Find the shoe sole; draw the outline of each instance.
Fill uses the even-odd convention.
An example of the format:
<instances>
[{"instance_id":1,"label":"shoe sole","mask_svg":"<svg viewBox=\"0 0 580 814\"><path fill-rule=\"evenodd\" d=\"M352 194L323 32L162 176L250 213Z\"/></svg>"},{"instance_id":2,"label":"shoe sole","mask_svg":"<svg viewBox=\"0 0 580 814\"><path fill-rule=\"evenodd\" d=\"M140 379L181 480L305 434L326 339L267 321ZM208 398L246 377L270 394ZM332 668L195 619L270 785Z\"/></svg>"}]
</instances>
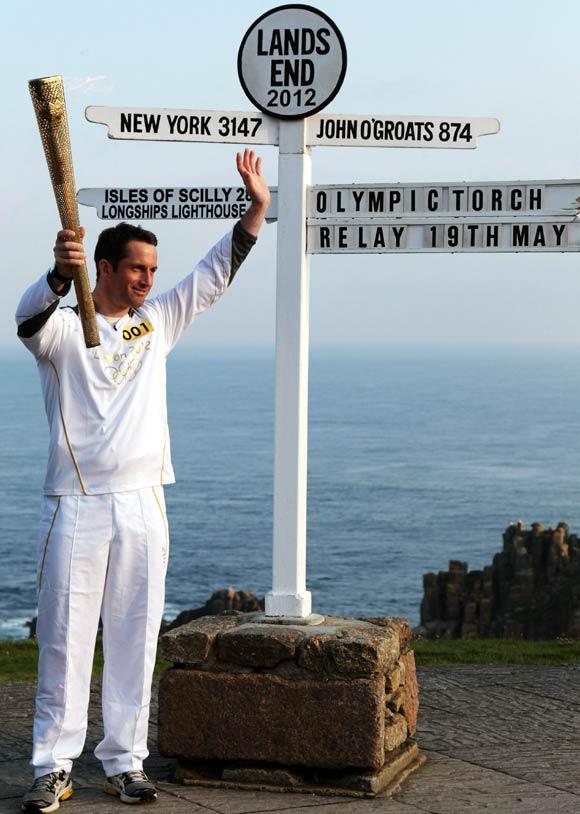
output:
<instances>
[{"instance_id":1,"label":"shoe sole","mask_svg":"<svg viewBox=\"0 0 580 814\"><path fill-rule=\"evenodd\" d=\"M126 795L110 783L105 783L103 790L108 795L120 797L121 802L128 804L146 804L155 802L157 799L157 792L145 792L143 796L137 798Z\"/></svg>"},{"instance_id":2,"label":"shoe sole","mask_svg":"<svg viewBox=\"0 0 580 814\"><path fill-rule=\"evenodd\" d=\"M60 793L55 803L45 808L41 808L34 803L22 804L22 811L26 814L49 814L59 809L61 801L65 801L73 795L74 788L71 784Z\"/></svg>"}]
</instances>

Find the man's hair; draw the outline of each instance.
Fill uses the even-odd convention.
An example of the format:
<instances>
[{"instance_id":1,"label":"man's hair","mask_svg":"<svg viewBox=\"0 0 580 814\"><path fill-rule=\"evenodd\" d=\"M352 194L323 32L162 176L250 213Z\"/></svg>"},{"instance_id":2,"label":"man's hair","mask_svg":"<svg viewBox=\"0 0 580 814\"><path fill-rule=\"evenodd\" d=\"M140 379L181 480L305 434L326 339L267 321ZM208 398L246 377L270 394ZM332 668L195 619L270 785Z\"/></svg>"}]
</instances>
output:
<instances>
[{"instance_id":1,"label":"man's hair","mask_svg":"<svg viewBox=\"0 0 580 814\"><path fill-rule=\"evenodd\" d=\"M103 230L99 236L95 249L94 256L97 272L97 281L99 277L99 270L98 265L101 258L109 261L115 271L119 262L127 255L126 246L129 241L140 241L154 246L158 243L156 235L152 232L141 227L123 222L115 226Z\"/></svg>"}]
</instances>

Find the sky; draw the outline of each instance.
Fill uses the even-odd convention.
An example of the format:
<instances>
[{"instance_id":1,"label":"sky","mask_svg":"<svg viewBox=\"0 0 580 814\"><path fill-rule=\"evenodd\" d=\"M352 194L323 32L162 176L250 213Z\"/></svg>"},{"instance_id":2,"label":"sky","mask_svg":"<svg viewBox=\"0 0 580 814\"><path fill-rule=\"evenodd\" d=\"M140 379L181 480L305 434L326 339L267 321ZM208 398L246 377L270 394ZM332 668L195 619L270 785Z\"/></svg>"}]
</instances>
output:
<instances>
[{"instance_id":1,"label":"sky","mask_svg":"<svg viewBox=\"0 0 580 814\"><path fill-rule=\"evenodd\" d=\"M237 185L234 145L107 140L105 127L84 120L87 105L253 110L238 81L236 61L241 38L253 21L276 3L175 0L166 5L148 0L38 3L10 0L0 8L1 56L3 74L0 197L3 262L0 349L16 349L13 314L22 291L50 266L58 217L27 86L28 79L55 74L64 75L77 187ZM571 179L580 177L580 106L578 99L580 5L569 0L551 6L539 0L486 0L485 4L452 0L406 3L327 0L314 5L333 19L347 42L348 66L343 86L325 112L380 115L491 116L501 120L500 134L481 137L475 150L450 150L317 147L312 150L312 183L442 182ZM580 257L576 254L331 255L311 257L310 335L312 344L399 344L580 343ZM276 225L267 225L227 296L186 335L183 345L274 347ZM159 291L183 277L232 222L141 222L159 235ZM99 231L106 226L92 209L81 207L81 219L87 229L86 248L90 257ZM268 181L277 184L277 147L260 148Z\"/></svg>"}]
</instances>

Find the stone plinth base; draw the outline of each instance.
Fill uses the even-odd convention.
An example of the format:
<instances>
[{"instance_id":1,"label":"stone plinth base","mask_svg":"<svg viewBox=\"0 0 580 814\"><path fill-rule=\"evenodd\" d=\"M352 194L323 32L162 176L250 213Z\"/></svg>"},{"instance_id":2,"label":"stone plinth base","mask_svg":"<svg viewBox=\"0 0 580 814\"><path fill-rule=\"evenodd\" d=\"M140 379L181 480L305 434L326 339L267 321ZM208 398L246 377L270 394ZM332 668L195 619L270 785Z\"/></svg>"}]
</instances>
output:
<instances>
[{"instance_id":1,"label":"stone plinth base","mask_svg":"<svg viewBox=\"0 0 580 814\"><path fill-rule=\"evenodd\" d=\"M409 739L405 744L389 753L387 761L381 769L374 771L339 771L309 769L298 767L236 763L190 762L179 760L173 778L185 785L284 792L313 793L322 795L360 797L390 796L398 791L405 779L425 762L425 757L420 754L416 743Z\"/></svg>"},{"instance_id":2,"label":"stone plinth base","mask_svg":"<svg viewBox=\"0 0 580 814\"><path fill-rule=\"evenodd\" d=\"M179 759L178 777L187 783L302 790L370 796L396 789L404 777L422 763L416 744L408 738L415 733L418 705L418 693L413 652L407 648L411 632L406 620L387 618L353 619L327 616L319 625L274 624L259 613L229 613L214 617L205 617L168 632L162 639L164 656L176 665L165 673L160 681L158 746L162 755Z\"/></svg>"}]
</instances>

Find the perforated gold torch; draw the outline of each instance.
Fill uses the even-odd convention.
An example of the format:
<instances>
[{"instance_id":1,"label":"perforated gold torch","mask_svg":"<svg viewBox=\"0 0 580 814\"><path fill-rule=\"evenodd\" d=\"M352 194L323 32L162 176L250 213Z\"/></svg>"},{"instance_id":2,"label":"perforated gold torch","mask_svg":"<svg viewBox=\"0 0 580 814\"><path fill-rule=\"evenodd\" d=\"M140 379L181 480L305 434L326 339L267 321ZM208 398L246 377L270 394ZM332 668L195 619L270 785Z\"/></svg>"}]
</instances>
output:
<instances>
[{"instance_id":1,"label":"perforated gold torch","mask_svg":"<svg viewBox=\"0 0 580 814\"><path fill-rule=\"evenodd\" d=\"M64 92L63 81L60 75L29 80L29 87L61 221L62 228L74 230L77 242L82 242L80 231L78 207ZM100 340L97 325L88 272L85 264L74 271L73 279L86 347L90 348L100 345Z\"/></svg>"}]
</instances>

